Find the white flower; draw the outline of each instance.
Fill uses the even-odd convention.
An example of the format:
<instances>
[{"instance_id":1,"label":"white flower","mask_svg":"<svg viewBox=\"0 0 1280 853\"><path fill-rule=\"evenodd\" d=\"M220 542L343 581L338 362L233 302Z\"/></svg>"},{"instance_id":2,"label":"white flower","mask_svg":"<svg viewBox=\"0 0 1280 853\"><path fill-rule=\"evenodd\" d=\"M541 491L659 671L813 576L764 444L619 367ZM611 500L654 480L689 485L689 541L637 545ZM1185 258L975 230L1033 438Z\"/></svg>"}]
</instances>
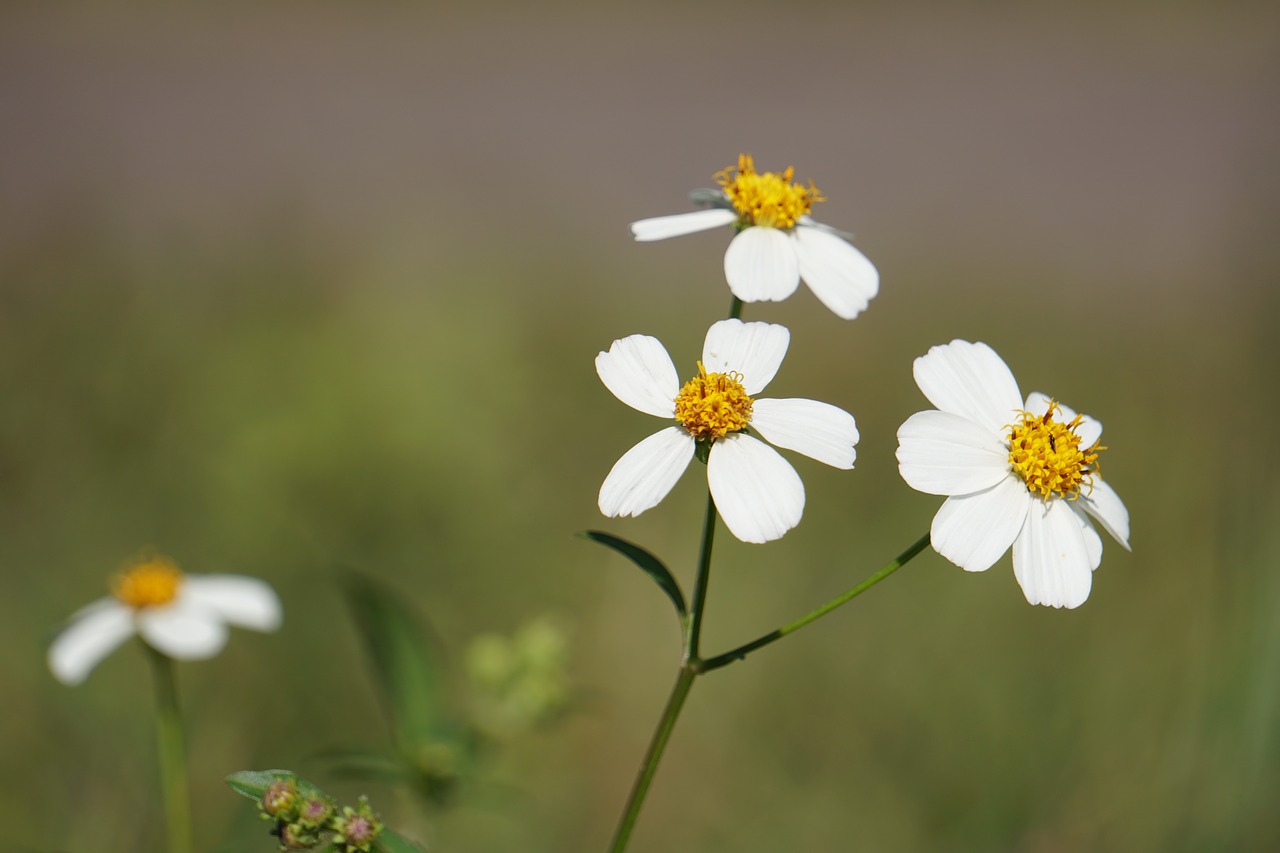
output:
<instances>
[{"instance_id":1,"label":"white flower","mask_svg":"<svg viewBox=\"0 0 1280 853\"><path fill-rule=\"evenodd\" d=\"M75 613L49 649L48 662L54 676L67 685L80 684L100 661L135 633L160 652L174 659L204 659L216 655L226 643L229 624L265 632L277 629L282 621L280 600L268 584L255 578L233 575L183 575L167 557L155 556L138 561L117 578L111 596L96 601Z\"/></svg>"},{"instance_id":2,"label":"white flower","mask_svg":"<svg viewBox=\"0 0 1280 853\"><path fill-rule=\"evenodd\" d=\"M986 571L1012 544L1015 575L1029 603L1076 608L1089 597L1092 571L1101 563L1102 541L1087 517L1091 516L1128 550L1129 514L1114 490L1100 478L1097 463L1102 424L1035 391L1023 401L1012 373L988 345L956 340L914 360L914 375L919 388L938 409L914 414L899 428L897 457L902 478L916 490L948 497L931 524L931 542L937 552L968 571Z\"/></svg>"},{"instance_id":3,"label":"white flower","mask_svg":"<svg viewBox=\"0 0 1280 853\"><path fill-rule=\"evenodd\" d=\"M635 516L661 502L693 458L699 442L708 447L707 466L708 484L717 509L733 535L746 542L761 543L777 539L800 522L805 500L803 484L794 469L779 453L747 432L758 434L775 445L798 452L836 468L852 469L858 435L853 416L835 406L806 399L752 399L773 379L785 355L791 337L785 326L728 319L714 324L707 333L698 375L681 386L676 369L662 344L651 336L635 335L616 341L596 358L597 373L616 398L637 410L677 422L638 443L615 464L600 489L599 507L607 517Z\"/></svg>"},{"instance_id":4,"label":"white flower","mask_svg":"<svg viewBox=\"0 0 1280 853\"><path fill-rule=\"evenodd\" d=\"M811 182L807 188L792 183L793 171L756 173L751 156L743 154L736 170L726 169L716 176L723 189L711 197L712 209L641 220L629 225L636 241L654 241L734 224L738 231L727 249L724 261L725 276L733 294L744 302L781 301L791 296L802 279L828 308L844 319L854 319L878 292L878 272L869 260L832 229L813 220L808 214L811 204L825 200Z\"/></svg>"}]
</instances>

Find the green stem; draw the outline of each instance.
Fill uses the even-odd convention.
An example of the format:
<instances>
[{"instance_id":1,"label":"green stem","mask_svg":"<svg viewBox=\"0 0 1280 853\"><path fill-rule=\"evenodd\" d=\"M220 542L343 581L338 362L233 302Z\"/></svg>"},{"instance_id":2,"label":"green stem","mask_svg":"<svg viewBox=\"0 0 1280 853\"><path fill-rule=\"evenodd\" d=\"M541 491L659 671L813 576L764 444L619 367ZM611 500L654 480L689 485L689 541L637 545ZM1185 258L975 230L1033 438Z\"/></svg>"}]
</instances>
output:
<instances>
[{"instance_id":1,"label":"green stem","mask_svg":"<svg viewBox=\"0 0 1280 853\"><path fill-rule=\"evenodd\" d=\"M167 819L169 839L168 849L174 853L192 853L190 803L187 782L183 726L178 702L173 660L143 642L152 664L157 711L157 739L163 795Z\"/></svg>"},{"instance_id":2,"label":"green stem","mask_svg":"<svg viewBox=\"0 0 1280 853\"><path fill-rule=\"evenodd\" d=\"M697 673L692 667L686 665L682 667L652 738L610 847L610 853L621 853L625 850L662 754L673 730L677 719Z\"/></svg>"},{"instance_id":3,"label":"green stem","mask_svg":"<svg viewBox=\"0 0 1280 853\"><path fill-rule=\"evenodd\" d=\"M685 662L690 663L698 660L701 630L709 580L709 575L716 521L718 516L713 497L708 489L708 494L698 568L695 584L689 627L686 639Z\"/></svg>"},{"instance_id":4,"label":"green stem","mask_svg":"<svg viewBox=\"0 0 1280 853\"><path fill-rule=\"evenodd\" d=\"M850 601L888 577L925 549L930 541L930 536L926 534L891 562L849 590L806 615L784 626L723 654L698 662L699 674L712 671L743 659L752 652L770 644L802 628Z\"/></svg>"},{"instance_id":5,"label":"green stem","mask_svg":"<svg viewBox=\"0 0 1280 853\"><path fill-rule=\"evenodd\" d=\"M610 853L622 853L626 847L664 750L676 723L694 679L701 671L701 662L698 656L701 629L706 600L715 529L718 515L713 498L709 491L704 521L699 561L690 615L688 620L683 659L678 676L643 760L610 847Z\"/></svg>"},{"instance_id":6,"label":"green stem","mask_svg":"<svg viewBox=\"0 0 1280 853\"><path fill-rule=\"evenodd\" d=\"M735 295L733 298L729 315L729 319L740 319L744 305L743 301Z\"/></svg>"}]
</instances>

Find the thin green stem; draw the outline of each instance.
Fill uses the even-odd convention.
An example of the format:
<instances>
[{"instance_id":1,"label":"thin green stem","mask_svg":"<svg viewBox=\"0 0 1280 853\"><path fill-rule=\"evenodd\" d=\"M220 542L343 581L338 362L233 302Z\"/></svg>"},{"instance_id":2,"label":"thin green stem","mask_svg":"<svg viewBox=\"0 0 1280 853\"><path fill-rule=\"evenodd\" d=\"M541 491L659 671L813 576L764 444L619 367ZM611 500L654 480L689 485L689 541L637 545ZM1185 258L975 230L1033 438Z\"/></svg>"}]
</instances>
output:
<instances>
[{"instance_id":1,"label":"thin green stem","mask_svg":"<svg viewBox=\"0 0 1280 853\"><path fill-rule=\"evenodd\" d=\"M143 642L152 664L154 678L157 713L157 739L163 797L165 806L169 838L168 849L174 853L192 853L190 802L187 781L183 725L178 702L173 660Z\"/></svg>"},{"instance_id":2,"label":"thin green stem","mask_svg":"<svg viewBox=\"0 0 1280 853\"><path fill-rule=\"evenodd\" d=\"M718 516L713 497L708 489L707 501L698 568L695 584L688 633L686 638L685 663L697 662L699 655L701 630L709 580L709 575L716 522Z\"/></svg>"},{"instance_id":3,"label":"thin green stem","mask_svg":"<svg viewBox=\"0 0 1280 853\"><path fill-rule=\"evenodd\" d=\"M623 814L610 847L610 853L621 853L625 850L662 754L673 730L677 719L697 673L693 668L686 665L681 667L679 674L650 743L639 773L636 779Z\"/></svg>"},{"instance_id":4,"label":"thin green stem","mask_svg":"<svg viewBox=\"0 0 1280 853\"><path fill-rule=\"evenodd\" d=\"M849 590L801 618L730 651L697 663L700 673L709 672L743 659L752 652L770 644L806 626L850 601L891 575L926 548L930 541L930 536L926 534L891 562Z\"/></svg>"},{"instance_id":5,"label":"thin green stem","mask_svg":"<svg viewBox=\"0 0 1280 853\"><path fill-rule=\"evenodd\" d=\"M701 629L706 601L715 530L718 515L713 498L709 492L703 528L699 562L690 614L688 618L683 660L676 681L645 755L625 807L610 848L610 853L622 853L626 847L664 750L676 723L694 679L701 671L701 662L698 656Z\"/></svg>"},{"instance_id":6,"label":"thin green stem","mask_svg":"<svg viewBox=\"0 0 1280 853\"><path fill-rule=\"evenodd\" d=\"M733 298L729 315L729 319L740 319L744 305L743 301L735 295Z\"/></svg>"}]
</instances>

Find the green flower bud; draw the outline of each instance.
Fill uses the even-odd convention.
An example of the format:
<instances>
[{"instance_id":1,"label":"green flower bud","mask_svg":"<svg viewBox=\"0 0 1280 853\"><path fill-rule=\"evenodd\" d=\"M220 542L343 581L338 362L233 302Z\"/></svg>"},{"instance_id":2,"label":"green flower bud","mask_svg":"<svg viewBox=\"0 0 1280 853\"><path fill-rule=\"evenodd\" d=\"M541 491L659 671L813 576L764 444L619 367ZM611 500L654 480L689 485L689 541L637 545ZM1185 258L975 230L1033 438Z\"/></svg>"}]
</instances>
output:
<instances>
[{"instance_id":1,"label":"green flower bud","mask_svg":"<svg viewBox=\"0 0 1280 853\"><path fill-rule=\"evenodd\" d=\"M369 853L373 843L383 831L383 825L371 809L366 798L362 796L356 808L344 807L341 815L334 820L333 827L336 834L332 840L338 850L344 853Z\"/></svg>"}]
</instances>

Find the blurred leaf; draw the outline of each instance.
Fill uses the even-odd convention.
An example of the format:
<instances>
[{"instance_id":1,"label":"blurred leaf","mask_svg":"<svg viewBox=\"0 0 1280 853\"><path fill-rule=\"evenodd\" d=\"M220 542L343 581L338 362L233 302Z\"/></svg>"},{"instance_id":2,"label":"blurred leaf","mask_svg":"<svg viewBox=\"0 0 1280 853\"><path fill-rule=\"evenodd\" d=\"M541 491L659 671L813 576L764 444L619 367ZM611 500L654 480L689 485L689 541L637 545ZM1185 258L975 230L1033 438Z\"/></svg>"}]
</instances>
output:
<instances>
[{"instance_id":1,"label":"blurred leaf","mask_svg":"<svg viewBox=\"0 0 1280 853\"><path fill-rule=\"evenodd\" d=\"M443 692L436 653L430 648L421 629L420 618L406 606L404 597L363 575L350 573L344 579L345 598L358 632L363 638L377 684L381 691L402 747L411 751L442 736L450 727L444 713Z\"/></svg>"},{"instance_id":2,"label":"blurred leaf","mask_svg":"<svg viewBox=\"0 0 1280 853\"><path fill-rule=\"evenodd\" d=\"M667 595L674 605L681 620L687 615L687 608L684 596L676 580L664 564L656 557L642 547L600 531L584 531L580 536L603 545L628 558L649 575Z\"/></svg>"},{"instance_id":3,"label":"blurred leaf","mask_svg":"<svg viewBox=\"0 0 1280 853\"><path fill-rule=\"evenodd\" d=\"M351 750L327 750L313 755L314 759L325 764L327 768L338 774L356 778L373 779L393 783L403 782L410 775L410 768L404 760L377 753L353 749Z\"/></svg>"},{"instance_id":4,"label":"blurred leaf","mask_svg":"<svg viewBox=\"0 0 1280 853\"><path fill-rule=\"evenodd\" d=\"M385 853L421 853L425 848L404 838L390 829L386 827L372 848L376 851L385 851Z\"/></svg>"}]
</instances>

